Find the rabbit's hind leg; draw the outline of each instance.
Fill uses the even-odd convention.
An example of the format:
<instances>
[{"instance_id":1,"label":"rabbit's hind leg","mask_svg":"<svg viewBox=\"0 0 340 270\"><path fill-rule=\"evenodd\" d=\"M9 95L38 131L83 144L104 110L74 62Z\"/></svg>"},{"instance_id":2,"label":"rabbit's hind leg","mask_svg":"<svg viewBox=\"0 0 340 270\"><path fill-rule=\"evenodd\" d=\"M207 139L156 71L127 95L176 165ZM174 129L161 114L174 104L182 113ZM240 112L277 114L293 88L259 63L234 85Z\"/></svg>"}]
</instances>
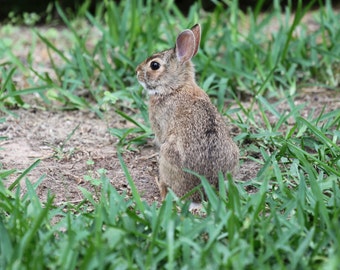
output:
<instances>
[{"instance_id":1,"label":"rabbit's hind leg","mask_svg":"<svg viewBox=\"0 0 340 270\"><path fill-rule=\"evenodd\" d=\"M160 192L162 201L164 200L168 192L168 188L165 182L159 182L158 185Z\"/></svg>"}]
</instances>

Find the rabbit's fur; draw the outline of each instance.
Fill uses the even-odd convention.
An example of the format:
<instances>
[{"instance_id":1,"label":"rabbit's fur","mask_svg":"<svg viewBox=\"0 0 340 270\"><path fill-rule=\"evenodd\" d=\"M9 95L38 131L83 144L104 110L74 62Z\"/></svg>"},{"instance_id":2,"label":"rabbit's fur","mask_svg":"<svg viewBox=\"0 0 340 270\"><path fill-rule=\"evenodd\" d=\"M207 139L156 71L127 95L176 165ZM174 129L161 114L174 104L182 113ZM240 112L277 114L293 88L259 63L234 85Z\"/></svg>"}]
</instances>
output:
<instances>
[{"instance_id":1,"label":"rabbit's fur","mask_svg":"<svg viewBox=\"0 0 340 270\"><path fill-rule=\"evenodd\" d=\"M194 67L190 60L197 52L200 41L200 27L198 24L184 31L177 36L176 47L153 55L139 65L136 70L138 80L148 93L150 97L149 102L149 116L151 125L155 135L155 140L160 147L159 168L159 186L162 198L166 196L169 187L177 196L181 197L202 183L200 179L192 174L182 170L187 169L206 177L210 184L218 189L218 172L234 174L237 170L239 155L238 148L231 138L224 120L210 100L207 94L196 85ZM196 192L190 197L193 202L201 202L200 192Z\"/></svg>"}]
</instances>

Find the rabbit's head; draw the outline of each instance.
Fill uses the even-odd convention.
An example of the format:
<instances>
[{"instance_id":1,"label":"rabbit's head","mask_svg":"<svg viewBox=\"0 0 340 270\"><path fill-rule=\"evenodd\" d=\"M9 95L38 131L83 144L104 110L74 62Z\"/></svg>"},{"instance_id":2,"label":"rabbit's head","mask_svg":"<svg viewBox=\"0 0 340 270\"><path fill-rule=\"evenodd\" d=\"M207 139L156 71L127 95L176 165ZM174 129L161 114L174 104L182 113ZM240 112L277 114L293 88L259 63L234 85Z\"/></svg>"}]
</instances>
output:
<instances>
[{"instance_id":1,"label":"rabbit's head","mask_svg":"<svg viewBox=\"0 0 340 270\"><path fill-rule=\"evenodd\" d=\"M193 84L195 75L193 66L190 60L197 52L199 47L201 34L200 25L198 23L190 29L187 29L180 33L177 38L175 48L174 48L157 53L148 58L136 68L137 78L140 83L149 94L150 95L166 95L178 90L184 86L189 84Z\"/></svg>"}]
</instances>

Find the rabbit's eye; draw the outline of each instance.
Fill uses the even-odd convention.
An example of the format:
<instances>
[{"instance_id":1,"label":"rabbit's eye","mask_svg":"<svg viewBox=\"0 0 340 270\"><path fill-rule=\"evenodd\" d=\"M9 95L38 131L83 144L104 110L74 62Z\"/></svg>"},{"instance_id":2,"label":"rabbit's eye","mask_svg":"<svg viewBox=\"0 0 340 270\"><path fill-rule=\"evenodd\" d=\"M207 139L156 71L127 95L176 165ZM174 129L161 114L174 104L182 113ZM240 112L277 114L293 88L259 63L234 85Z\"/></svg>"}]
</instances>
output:
<instances>
[{"instance_id":1,"label":"rabbit's eye","mask_svg":"<svg viewBox=\"0 0 340 270\"><path fill-rule=\"evenodd\" d=\"M150 68L153 70L158 70L160 68L160 64L158 62L154 61L153 60L150 64Z\"/></svg>"}]
</instances>

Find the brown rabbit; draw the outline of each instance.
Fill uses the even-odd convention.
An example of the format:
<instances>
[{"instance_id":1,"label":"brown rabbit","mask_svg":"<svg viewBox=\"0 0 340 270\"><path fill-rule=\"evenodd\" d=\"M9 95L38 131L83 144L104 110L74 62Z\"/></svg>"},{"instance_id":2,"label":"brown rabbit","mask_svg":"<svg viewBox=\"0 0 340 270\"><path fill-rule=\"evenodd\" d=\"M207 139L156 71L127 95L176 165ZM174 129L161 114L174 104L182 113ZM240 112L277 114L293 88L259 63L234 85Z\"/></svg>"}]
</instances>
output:
<instances>
[{"instance_id":1,"label":"brown rabbit","mask_svg":"<svg viewBox=\"0 0 340 270\"><path fill-rule=\"evenodd\" d=\"M138 80L148 93L150 97L149 102L149 116L152 128L155 134L155 140L160 147L159 168L159 186L162 199L166 196L169 187L177 196L181 197L202 183L199 178L182 170L188 169L206 177L210 184L218 189L218 172L229 173L233 174L237 171L239 155L238 148L231 138L224 120L210 100L208 96L195 82L195 73L191 58L197 53L200 43L201 25L197 24L190 29L185 30L178 35L175 48L154 54L139 65L136 70ZM192 201L198 202L202 200L198 191L191 196Z\"/></svg>"}]
</instances>

